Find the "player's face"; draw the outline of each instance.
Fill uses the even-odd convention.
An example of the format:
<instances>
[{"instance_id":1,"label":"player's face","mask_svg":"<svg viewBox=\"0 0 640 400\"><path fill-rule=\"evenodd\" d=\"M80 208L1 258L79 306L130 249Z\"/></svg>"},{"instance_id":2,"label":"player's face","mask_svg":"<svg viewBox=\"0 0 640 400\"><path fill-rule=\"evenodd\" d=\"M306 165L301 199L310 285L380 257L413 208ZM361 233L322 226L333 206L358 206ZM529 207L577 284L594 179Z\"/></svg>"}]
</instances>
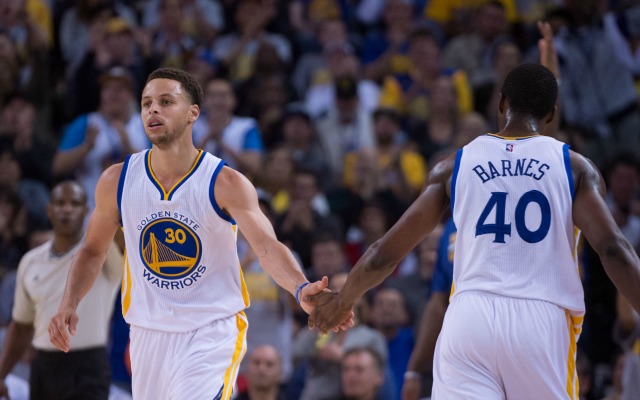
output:
<instances>
[{"instance_id":1,"label":"player's face","mask_svg":"<svg viewBox=\"0 0 640 400\"><path fill-rule=\"evenodd\" d=\"M199 114L198 106L190 103L188 94L183 89L179 82L169 79L158 78L148 82L143 91L141 105L141 115L146 133L153 144L159 147L168 147L184 134L197 118Z\"/></svg>"}]
</instances>

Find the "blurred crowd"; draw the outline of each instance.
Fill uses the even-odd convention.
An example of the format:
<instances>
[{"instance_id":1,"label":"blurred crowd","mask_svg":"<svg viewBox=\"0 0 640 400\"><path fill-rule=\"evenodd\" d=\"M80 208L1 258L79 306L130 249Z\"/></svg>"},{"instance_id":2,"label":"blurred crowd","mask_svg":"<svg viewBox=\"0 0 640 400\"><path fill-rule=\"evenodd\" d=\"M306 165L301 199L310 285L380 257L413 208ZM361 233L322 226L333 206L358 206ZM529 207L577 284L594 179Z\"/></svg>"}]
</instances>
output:
<instances>
[{"instance_id":1,"label":"blurred crowd","mask_svg":"<svg viewBox=\"0 0 640 400\"><path fill-rule=\"evenodd\" d=\"M608 185L607 200L620 227L636 249L640 249L640 14L639 0L0 0L0 327L10 320L16 269L23 255L52 237L46 209L54 183L71 178L83 184L91 207L97 179L106 167L150 146L139 115L141 90L150 71L164 65L188 70L201 82L205 96L202 113L194 128L194 143L245 174L257 187L262 209L272 221L279 239L294 251L310 279L328 275L332 288L340 288L346 274L366 249L388 230L420 192L434 163L479 135L498 131L497 109L502 81L510 69L523 62L538 62L536 21L545 20L551 24L560 67L560 126L553 135L596 162ZM255 255L240 234L238 247L245 279L251 295L249 349L238 383L239 398L256 399L275 386L277 399L399 399L405 370L417 335L418 320L430 295L440 233L430 237L399 265L393 276L360 305L356 329L324 336L306 329L305 313L262 270ZM634 331L634 314L622 304L586 241L580 247L587 311L579 348L578 367L584 399L619 399L623 392L621 376L635 365L636 380L640 382L640 339L629 341L620 331ZM130 381L126 365L127 326L122 320L119 302L116 298L110 343L113 382L126 390Z\"/></svg>"}]
</instances>

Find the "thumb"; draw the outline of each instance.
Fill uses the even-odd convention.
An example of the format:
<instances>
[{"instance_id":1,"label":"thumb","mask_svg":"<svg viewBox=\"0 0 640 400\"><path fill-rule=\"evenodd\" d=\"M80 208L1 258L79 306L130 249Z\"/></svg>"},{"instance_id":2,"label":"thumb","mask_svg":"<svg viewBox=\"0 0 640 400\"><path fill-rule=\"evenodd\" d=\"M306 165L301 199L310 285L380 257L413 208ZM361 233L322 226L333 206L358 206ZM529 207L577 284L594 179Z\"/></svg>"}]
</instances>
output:
<instances>
[{"instance_id":1,"label":"thumb","mask_svg":"<svg viewBox=\"0 0 640 400\"><path fill-rule=\"evenodd\" d=\"M78 322L78 318L75 314L71 316L69 320L69 331L71 335L75 335L76 331L77 324Z\"/></svg>"}]
</instances>

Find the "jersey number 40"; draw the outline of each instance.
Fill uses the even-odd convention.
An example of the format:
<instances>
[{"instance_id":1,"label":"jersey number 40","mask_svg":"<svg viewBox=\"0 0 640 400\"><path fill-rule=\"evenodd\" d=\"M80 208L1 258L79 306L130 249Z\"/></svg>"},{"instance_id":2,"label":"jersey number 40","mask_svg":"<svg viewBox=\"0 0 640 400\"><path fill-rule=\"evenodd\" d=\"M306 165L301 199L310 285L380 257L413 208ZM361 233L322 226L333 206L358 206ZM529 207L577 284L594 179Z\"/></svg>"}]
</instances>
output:
<instances>
[{"instance_id":1,"label":"jersey number 40","mask_svg":"<svg viewBox=\"0 0 640 400\"><path fill-rule=\"evenodd\" d=\"M529 243L537 243L543 240L548 233L551 222L551 210L549 201L544 194L536 190L532 190L523 194L518 201L515 209L514 222L518 235L525 241ZM507 192L493 192L482 212L477 222L475 236L490 234L494 235L493 243L505 243L505 235L511 236L512 227L510 223L506 223L506 206ZM527 208L531 203L536 203L540 208L541 215L540 224L535 230L530 230L525 221L525 217ZM487 223L487 219L495 207L495 223Z\"/></svg>"}]
</instances>

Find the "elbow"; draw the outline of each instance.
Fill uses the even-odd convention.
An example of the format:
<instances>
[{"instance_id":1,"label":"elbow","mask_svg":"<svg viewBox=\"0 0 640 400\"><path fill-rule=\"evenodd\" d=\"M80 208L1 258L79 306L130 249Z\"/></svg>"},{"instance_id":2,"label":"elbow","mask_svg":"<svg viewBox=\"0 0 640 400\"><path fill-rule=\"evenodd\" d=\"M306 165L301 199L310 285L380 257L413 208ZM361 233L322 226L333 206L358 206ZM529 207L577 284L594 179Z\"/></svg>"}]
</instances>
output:
<instances>
[{"instance_id":1,"label":"elbow","mask_svg":"<svg viewBox=\"0 0 640 400\"><path fill-rule=\"evenodd\" d=\"M629 253L634 251L631 245L621 232L613 234L612 235L601 241L597 247L595 248L597 252L603 260L608 259L619 259L624 258L625 253Z\"/></svg>"},{"instance_id":2,"label":"elbow","mask_svg":"<svg viewBox=\"0 0 640 400\"><path fill-rule=\"evenodd\" d=\"M389 271L394 269L398 262L387 256L380 251L380 245L379 241L376 241L367 249L366 254L366 258L365 269L374 272Z\"/></svg>"}]
</instances>

